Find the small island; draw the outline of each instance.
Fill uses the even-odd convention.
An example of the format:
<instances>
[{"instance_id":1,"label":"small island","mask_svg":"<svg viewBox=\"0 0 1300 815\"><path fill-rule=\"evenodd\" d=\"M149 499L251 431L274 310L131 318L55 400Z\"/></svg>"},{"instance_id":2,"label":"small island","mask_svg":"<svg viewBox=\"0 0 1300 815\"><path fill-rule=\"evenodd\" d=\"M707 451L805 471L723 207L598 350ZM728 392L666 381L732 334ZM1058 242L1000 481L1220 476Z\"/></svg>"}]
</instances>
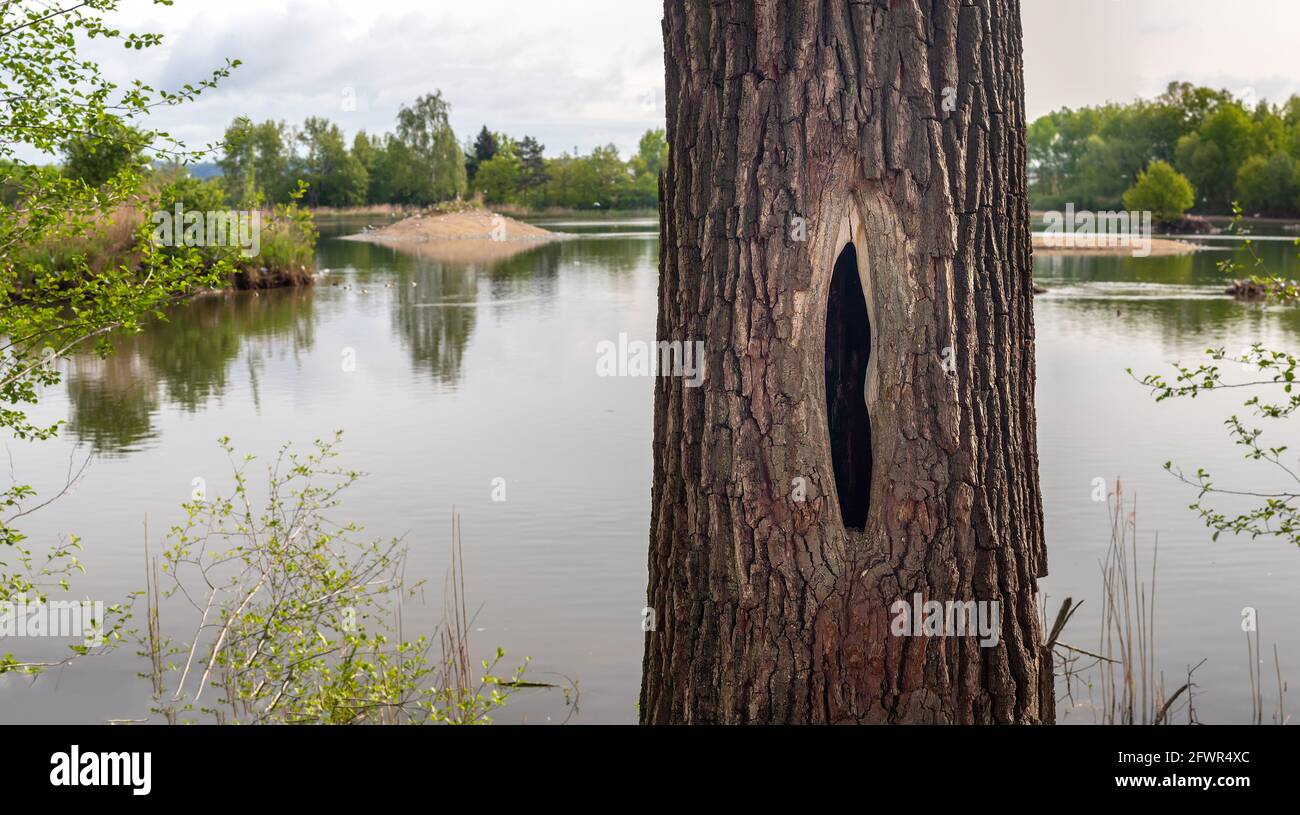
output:
<instances>
[{"instance_id":1,"label":"small island","mask_svg":"<svg viewBox=\"0 0 1300 815\"><path fill-rule=\"evenodd\" d=\"M1081 239L1070 245L1070 236L1056 236L1054 243L1044 234L1034 234L1032 239L1034 254L1047 255L1067 255L1076 254L1099 255L1131 255L1136 247L1130 242L1118 242L1101 239L1091 244ZM1151 257L1184 255L1198 252L1208 248L1202 244L1174 239L1153 237L1141 241L1139 247ZM1149 248L1145 243L1149 239Z\"/></svg>"},{"instance_id":2,"label":"small island","mask_svg":"<svg viewBox=\"0 0 1300 815\"><path fill-rule=\"evenodd\" d=\"M550 242L572 238L569 234L553 232L485 209L474 208L452 212L416 214L395 223L380 227L367 229L343 239L372 243L416 254L423 257L450 262L468 262L501 260Z\"/></svg>"}]
</instances>

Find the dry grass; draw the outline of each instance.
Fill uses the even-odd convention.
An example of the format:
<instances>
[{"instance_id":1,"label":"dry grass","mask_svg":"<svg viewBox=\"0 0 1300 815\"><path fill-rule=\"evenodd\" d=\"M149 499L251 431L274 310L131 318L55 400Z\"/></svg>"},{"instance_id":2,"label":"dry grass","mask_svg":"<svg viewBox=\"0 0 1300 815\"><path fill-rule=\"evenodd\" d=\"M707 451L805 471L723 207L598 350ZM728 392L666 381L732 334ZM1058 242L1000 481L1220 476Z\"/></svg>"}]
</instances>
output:
<instances>
[{"instance_id":1,"label":"dry grass","mask_svg":"<svg viewBox=\"0 0 1300 815\"><path fill-rule=\"evenodd\" d=\"M1199 724L1194 706L1198 687L1192 677L1206 660L1190 667L1171 684L1156 663L1156 607L1158 564L1158 535L1154 539L1148 576L1143 573L1135 501L1127 505L1121 482L1117 481L1114 493L1108 498L1111 509L1110 545L1101 564L1102 608L1097 649L1092 651L1064 644L1059 640L1067 623L1082 604L1067 598L1056 616L1047 642L1055 657L1057 676L1064 679L1064 698L1072 709L1085 708L1093 710L1095 724L1153 725L1175 723ZM1252 723L1263 724L1266 705L1262 690L1262 666L1258 626L1247 638L1251 697L1253 706ZM1277 650L1274 645L1274 671L1278 694L1272 722L1287 724L1283 698L1286 686L1282 677Z\"/></svg>"}]
</instances>

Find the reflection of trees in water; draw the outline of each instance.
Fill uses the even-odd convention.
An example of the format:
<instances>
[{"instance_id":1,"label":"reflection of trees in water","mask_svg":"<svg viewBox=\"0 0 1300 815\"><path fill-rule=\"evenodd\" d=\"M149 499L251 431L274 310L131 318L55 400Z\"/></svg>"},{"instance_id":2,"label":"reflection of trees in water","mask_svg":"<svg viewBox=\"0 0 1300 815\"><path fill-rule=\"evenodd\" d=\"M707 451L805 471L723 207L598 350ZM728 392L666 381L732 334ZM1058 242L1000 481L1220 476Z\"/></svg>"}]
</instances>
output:
<instances>
[{"instance_id":1,"label":"reflection of trees in water","mask_svg":"<svg viewBox=\"0 0 1300 815\"><path fill-rule=\"evenodd\" d=\"M1034 275L1038 281L1160 283L1173 285L1226 286L1229 279L1218 268L1219 262L1233 258L1250 267L1254 262L1240 244L1225 242L1209 242L1210 249L1189 255L1137 258L1127 255L1039 254L1034 257ZM1296 261L1296 248L1289 242L1256 242L1255 247L1264 261L1267 273L1292 278L1300 278L1300 261Z\"/></svg>"},{"instance_id":2,"label":"reflection of trees in water","mask_svg":"<svg viewBox=\"0 0 1300 815\"><path fill-rule=\"evenodd\" d=\"M316 254L316 264L319 268L338 269L349 267L363 272L376 269L391 269L397 271L407 271L415 268L415 259L408 255L403 255L393 248L359 241L333 240L323 240L318 243Z\"/></svg>"},{"instance_id":3,"label":"reflection of trees in water","mask_svg":"<svg viewBox=\"0 0 1300 815\"><path fill-rule=\"evenodd\" d=\"M80 442L89 444L97 454L124 454L156 436L152 422L159 405L159 391L155 374L147 359L134 349L128 351L120 349L117 353L102 359L94 355L77 356L69 362L65 376L70 404L70 415L67 427Z\"/></svg>"},{"instance_id":4,"label":"reflection of trees in water","mask_svg":"<svg viewBox=\"0 0 1300 815\"><path fill-rule=\"evenodd\" d=\"M566 244L561 242L542 245L528 252L511 257L492 264L483 269L489 280L489 296L492 301L516 298L522 296L550 298L556 294L556 283Z\"/></svg>"},{"instance_id":5,"label":"reflection of trees in water","mask_svg":"<svg viewBox=\"0 0 1300 815\"><path fill-rule=\"evenodd\" d=\"M1218 262L1233 258L1246 263L1250 258L1238 244L1210 244L1214 247L1230 248L1234 251L1205 251L1190 255L1140 258L1126 256L1036 255L1034 276L1050 290L1067 289L1037 300L1038 325L1047 326L1053 320L1069 320L1104 331L1114 331L1128 341L1162 344L1197 344L1230 335L1261 337L1268 331L1279 331L1289 338L1300 338L1300 310L1272 308L1236 301L1221 294L1229 279L1217 267ZM1256 246L1268 272L1288 276L1300 275L1294 256L1296 250L1289 242L1257 242Z\"/></svg>"},{"instance_id":6,"label":"reflection of trees in water","mask_svg":"<svg viewBox=\"0 0 1300 815\"><path fill-rule=\"evenodd\" d=\"M1042 328L1062 320L1116 334L1126 342L1152 343L1158 345L1193 345L1229 335L1248 335L1257 339L1271 329L1279 331L1291 339L1300 339L1300 310L1267 308L1258 304L1242 303L1227 297L1204 298L1150 297L1115 298L1082 297L1043 298L1036 304L1037 322ZM1232 353L1242 349L1228 348ZM1254 340L1242 340L1245 345Z\"/></svg>"},{"instance_id":7,"label":"reflection of trees in water","mask_svg":"<svg viewBox=\"0 0 1300 815\"><path fill-rule=\"evenodd\" d=\"M195 299L170 311L168 321L151 323L143 333L116 338L116 354L102 360L89 354L71 360L66 381L70 402L69 430L101 455L125 454L156 435L154 417L162 404L176 405L189 412L201 411L212 398L221 396L230 385L232 363L242 356L247 359L253 400L256 404L260 372L271 355L297 354L314 346L315 320L311 288L228 294ZM326 240L318 246L318 267L355 270L361 285L380 290L386 282L394 282L394 330L408 348L416 368L429 371L440 383L455 383L459 379L463 357L478 316L481 280L486 303L529 300L528 309L551 309L558 292L561 269L573 267L581 273L610 275L617 285L639 267L653 268L657 261L656 240L594 239L549 243L507 258L473 263L436 262L390 248L361 242Z\"/></svg>"},{"instance_id":8,"label":"reflection of trees in water","mask_svg":"<svg viewBox=\"0 0 1300 815\"><path fill-rule=\"evenodd\" d=\"M477 276L462 266L432 263L418 264L410 274L399 278L394 319L396 332L407 345L416 368L429 371L439 383L453 384L458 380L463 354L477 317L477 310L472 306L477 300Z\"/></svg>"},{"instance_id":9,"label":"reflection of trees in water","mask_svg":"<svg viewBox=\"0 0 1300 815\"><path fill-rule=\"evenodd\" d=\"M650 239L609 239L599 238L573 242L564 246L570 256L566 256L564 260L576 259L585 266L590 264L620 275L631 272L640 266L647 265L657 267L658 259L659 241Z\"/></svg>"},{"instance_id":10,"label":"reflection of trees in water","mask_svg":"<svg viewBox=\"0 0 1300 815\"><path fill-rule=\"evenodd\" d=\"M394 315L396 331L408 345L416 368L430 371L439 383L454 384L459 380L464 352L477 320L479 306L519 298L540 298L544 306L554 296L560 263L566 243L549 243L509 257L489 261L458 263L439 262L401 254L390 266L398 274L397 303ZM479 302L479 280L486 284L486 300Z\"/></svg>"},{"instance_id":11,"label":"reflection of trees in water","mask_svg":"<svg viewBox=\"0 0 1300 815\"><path fill-rule=\"evenodd\" d=\"M464 353L482 306L528 299L530 307L544 312L553 307L562 268L571 267L613 276L617 281L639 267L655 268L658 242L649 240L606 240L600 239L551 242L509 257L473 262L441 262L381 247L353 244L365 250L345 249L329 256L335 259L366 260L381 252L388 271L397 277L397 305L394 318L397 332L409 346L416 367L430 371L438 382L454 384L459 378ZM486 285L484 301L479 302L480 280Z\"/></svg>"},{"instance_id":12,"label":"reflection of trees in water","mask_svg":"<svg viewBox=\"0 0 1300 815\"><path fill-rule=\"evenodd\" d=\"M1204 285L1223 277L1216 272L1215 261L1227 256L1211 257L1210 253L1185 255L1139 258L1122 255L1036 255L1034 259L1034 277L1040 281L1067 281L1071 283L1103 282L1130 283L1134 282L1161 283L1173 285Z\"/></svg>"},{"instance_id":13,"label":"reflection of trees in water","mask_svg":"<svg viewBox=\"0 0 1300 815\"><path fill-rule=\"evenodd\" d=\"M101 454L123 453L155 435L152 422L162 400L193 413L203 408L211 398L220 396L228 387L230 366L243 350L248 359L255 401L258 375L272 353L295 353L314 345L314 320L310 289L282 289L252 294L236 293L199 298L170 310L167 321L154 321L143 332L114 339L115 353L104 360L91 355L76 357L68 368L67 384L70 401L69 430Z\"/></svg>"}]
</instances>

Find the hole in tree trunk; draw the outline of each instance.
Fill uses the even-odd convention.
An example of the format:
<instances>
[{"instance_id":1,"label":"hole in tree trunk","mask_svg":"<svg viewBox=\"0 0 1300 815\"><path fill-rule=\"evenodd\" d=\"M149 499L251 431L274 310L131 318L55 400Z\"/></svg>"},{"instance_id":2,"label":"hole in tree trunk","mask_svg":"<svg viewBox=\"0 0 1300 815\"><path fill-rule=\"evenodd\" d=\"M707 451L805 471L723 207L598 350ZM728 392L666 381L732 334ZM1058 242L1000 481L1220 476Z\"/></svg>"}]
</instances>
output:
<instances>
[{"instance_id":1,"label":"hole in tree trunk","mask_svg":"<svg viewBox=\"0 0 1300 815\"><path fill-rule=\"evenodd\" d=\"M843 525L847 528L864 528L868 514L872 468L871 430L865 397L865 389L871 349L870 323L858 271L855 246L851 243L844 248L836 262L829 294L826 328L825 363L827 410L833 469Z\"/></svg>"}]
</instances>

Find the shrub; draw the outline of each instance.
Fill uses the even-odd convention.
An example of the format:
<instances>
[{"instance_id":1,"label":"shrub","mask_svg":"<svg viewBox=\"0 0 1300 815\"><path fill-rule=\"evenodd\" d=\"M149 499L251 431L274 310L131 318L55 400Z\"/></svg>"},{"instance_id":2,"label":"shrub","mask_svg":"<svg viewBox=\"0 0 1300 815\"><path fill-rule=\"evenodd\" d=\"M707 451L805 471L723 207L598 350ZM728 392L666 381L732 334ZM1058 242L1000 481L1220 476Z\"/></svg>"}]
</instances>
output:
<instances>
[{"instance_id":1,"label":"shrub","mask_svg":"<svg viewBox=\"0 0 1300 815\"><path fill-rule=\"evenodd\" d=\"M1167 222L1179 219L1195 203L1195 190L1186 177L1179 173L1168 162L1158 160L1150 162L1146 170L1139 173L1136 181L1123 195L1124 207L1131 211L1151 211L1157 220Z\"/></svg>"}]
</instances>

